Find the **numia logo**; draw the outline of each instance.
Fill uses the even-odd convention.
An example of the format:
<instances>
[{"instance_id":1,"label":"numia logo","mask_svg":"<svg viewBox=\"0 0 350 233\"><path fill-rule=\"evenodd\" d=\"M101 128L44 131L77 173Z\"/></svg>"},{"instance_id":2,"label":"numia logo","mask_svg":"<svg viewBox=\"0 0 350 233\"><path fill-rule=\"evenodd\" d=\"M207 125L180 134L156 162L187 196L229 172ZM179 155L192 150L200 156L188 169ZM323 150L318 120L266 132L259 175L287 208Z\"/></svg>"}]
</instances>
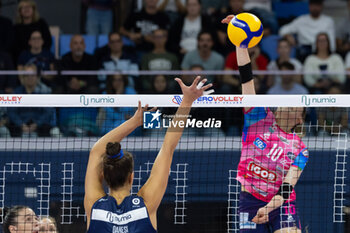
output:
<instances>
[{"instance_id":1,"label":"numia logo","mask_svg":"<svg viewBox=\"0 0 350 233\"><path fill-rule=\"evenodd\" d=\"M89 106L91 104L96 104L115 103L115 98L113 97L108 96L104 97L96 97L81 95L80 98L80 103L84 105L85 106Z\"/></svg>"},{"instance_id":2,"label":"numia logo","mask_svg":"<svg viewBox=\"0 0 350 233\"><path fill-rule=\"evenodd\" d=\"M132 199L132 204L135 205L139 205L140 203L140 199L139 198L136 198Z\"/></svg>"},{"instance_id":3,"label":"numia logo","mask_svg":"<svg viewBox=\"0 0 350 233\"><path fill-rule=\"evenodd\" d=\"M327 104L336 103L337 99L333 97L329 96L330 97L312 97L304 95L303 95L301 99L301 103L305 104L305 106L309 106L311 104Z\"/></svg>"}]
</instances>

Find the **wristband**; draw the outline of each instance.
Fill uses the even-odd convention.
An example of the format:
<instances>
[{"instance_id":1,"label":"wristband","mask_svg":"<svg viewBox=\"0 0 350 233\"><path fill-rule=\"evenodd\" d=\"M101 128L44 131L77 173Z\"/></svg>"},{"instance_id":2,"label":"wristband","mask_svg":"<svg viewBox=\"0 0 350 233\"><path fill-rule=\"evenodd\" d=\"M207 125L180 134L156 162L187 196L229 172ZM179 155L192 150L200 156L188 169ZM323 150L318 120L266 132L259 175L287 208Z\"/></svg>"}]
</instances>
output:
<instances>
[{"instance_id":1,"label":"wristband","mask_svg":"<svg viewBox=\"0 0 350 233\"><path fill-rule=\"evenodd\" d=\"M253 78L251 63L249 63L243 66L239 66L240 80L242 84L246 83L252 80Z\"/></svg>"},{"instance_id":2,"label":"wristband","mask_svg":"<svg viewBox=\"0 0 350 233\"><path fill-rule=\"evenodd\" d=\"M293 186L291 184L287 183L283 183L280 187L276 195L278 195L282 196L284 200L288 200L290 196L293 191Z\"/></svg>"}]
</instances>

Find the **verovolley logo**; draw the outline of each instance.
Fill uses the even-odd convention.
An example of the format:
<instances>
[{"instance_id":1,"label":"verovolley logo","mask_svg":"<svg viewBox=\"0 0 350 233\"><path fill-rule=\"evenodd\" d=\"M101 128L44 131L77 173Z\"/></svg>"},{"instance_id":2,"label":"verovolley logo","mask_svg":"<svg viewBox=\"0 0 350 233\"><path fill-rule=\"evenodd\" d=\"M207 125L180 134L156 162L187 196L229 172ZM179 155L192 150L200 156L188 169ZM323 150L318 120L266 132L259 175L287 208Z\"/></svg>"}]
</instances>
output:
<instances>
[{"instance_id":1,"label":"verovolley logo","mask_svg":"<svg viewBox=\"0 0 350 233\"><path fill-rule=\"evenodd\" d=\"M214 104L218 103L223 104L242 104L244 96L203 96L201 97L199 97L195 102L194 100L194 104ZM177 95L172 98L172 102L178 105L180 105L182 101L182 97Z\"/></svg>"},{"instance_id":2,"label":"verovolley logo","mask_svg":"<svg viewBox=\"0 0 350 233\"><path fill-rule=\"evenodd\" d=\"M304 94L301 98L301 104L302 102L305 106L309 106L311 104L331 104L331 103L335 104L337 101L338 100L334 97L309 97L305 95Z\"/></svg>"},{"instance_id":3,"label":"verovolley logo","mask_svg":"<svg viewBox=\"0 0 350 233\"><path fill-rule=\"evenodd\" d=\"M180 96L174 96L172 100L173 103L180 105L182 101L182 97Z\"/></svg>"},{"instance_id":4,"label":"verovolley logo","mask_svg":"<svg viewBox=\"0 0 350 233\"><path fill-rule=\"evenodd\" d=\"M0 104L20 104L23 97L21 96L0 96Z\"/></svg>"},{"instance_id":5,"label":"verovolley logo","mask_svg":"<svg viewBox=\"0 0 350 233\"><path fill-rule=\"evenodd\" d=\"M216 118L209 118L205 121L201 120L197 120L196 118L189 118L192 116L182 115L178 117L186 117L186 120L173 121L174 115L165 115L161 118L162 114L158 109L157 112L144 112L143 119L143 127L146 129L153 129L177 127L182 128L221 128L222 122L219 120L214 119Z\"/></svg>"},{"instance_id":6,"label":"verovolley logo","mask_svg":"<svg viewBox=\"0 0 350 233\"><path fill-rule=\"evenodd\" d=\"M84 105L85 106L94 105L110 103L112 104L115 103L115 97L105 96L107 97L96 97L81 95L80 98L80 103Z\"/></svg>"}]
</instances>

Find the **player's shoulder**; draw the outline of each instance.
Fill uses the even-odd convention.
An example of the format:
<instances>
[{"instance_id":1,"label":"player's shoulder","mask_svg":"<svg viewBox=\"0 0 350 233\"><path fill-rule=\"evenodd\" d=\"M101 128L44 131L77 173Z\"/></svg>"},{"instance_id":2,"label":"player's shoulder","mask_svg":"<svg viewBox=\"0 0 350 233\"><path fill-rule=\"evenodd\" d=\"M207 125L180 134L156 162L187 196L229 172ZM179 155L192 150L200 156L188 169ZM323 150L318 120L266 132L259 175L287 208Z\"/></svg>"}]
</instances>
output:
<instances>
[{"instance_id":1,"label":"player's shoulder","mask_svg":"<svg viewBox=\"0 0 350 233\"><path fill-rule=\"evenodd\" d=\"M298 144L299 144L297 148L294 148L299 150L299 154L303 154L305 157L309 157L307 156L309 155L308 148L299 136L297 135L299 139L298 142L299 140Z\"/></svg>"},{"instance_id":2,"label":"player's shoulder","mask_svg":"<svg viewBox=\"0 0 350 233\"><path fill-rule=\"evenodd\" d=\"M110 206L113 201L114 201L112 197L111 199L111 196L107 195L103 197L102 197L96 201L93 205L92 209L98 208L102 209L106 206Z\"/></svg>"}]
</instances>

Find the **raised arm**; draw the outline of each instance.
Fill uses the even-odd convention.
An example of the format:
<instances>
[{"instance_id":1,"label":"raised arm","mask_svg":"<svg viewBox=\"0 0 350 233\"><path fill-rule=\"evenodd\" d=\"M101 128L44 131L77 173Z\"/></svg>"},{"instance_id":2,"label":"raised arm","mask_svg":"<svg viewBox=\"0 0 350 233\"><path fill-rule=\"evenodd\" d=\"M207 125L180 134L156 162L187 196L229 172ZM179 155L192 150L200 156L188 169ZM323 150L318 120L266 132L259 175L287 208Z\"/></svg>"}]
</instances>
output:
<instances>
[{"instance_id":1,"label":"raised arm","mask_svg":"<svg viewBox=\"0 0 350 233\"><path fill-rule=\"evenodd\" d=\"M242 94L245 95L252 95L256 94L255 89L254 82L251 65L251 60L249 56L248 49L244 48L241 48L236 46L237 63L238 63L239 70L242 88ZM232 19L235 15L229 15L224 19L220 22L227 24L229 24ZM250 108L245 108L246 111L250 110L248 109Z\"/></svg>"},{"instance_id":2,"label":"raised arm","mask_svg":"<svg viewBox=\"0 0 350 233\"><path fill-rule=\"evenodd\" d=\"M206 81L205 79L199 84L200 77L197 77L190 87L184 85L182 81L177 78L176 80L179 84L183 93L183 99L172 121L176 123L176 127L169 127L166 133L163 144L154 162L150 176L144 186L139 190L138 195L144 198L152 224L156 229L156 213L165 192L167 185L174 151L181 137L184 128L179 126L181 121L186 122L189 113L193 102L198 98L203 95L204 91L212 86L211 84L202 87Z\"/></svg>"},{"instance_id":3,"label":"raised arm","mask_svg":"<svg viewBox=\"0 0 350 233\"><path fill-rule=\"evenodd\" d=\"M143 111L147 109L148 105L143 108L141 106L141 102L138 103L138 108L133 117L115 129L111 131L105 135L95 143L90 152L88 164L85 179L85 188L84 205L85 211L89 221L91 209L93 205L97 200L106 195L106 194L103 188L102 164L103 156L106 150L106 145L110 142L120 142L123 138L127 136L142 124L142 119Z\"/></svg>"}]
</instances>

